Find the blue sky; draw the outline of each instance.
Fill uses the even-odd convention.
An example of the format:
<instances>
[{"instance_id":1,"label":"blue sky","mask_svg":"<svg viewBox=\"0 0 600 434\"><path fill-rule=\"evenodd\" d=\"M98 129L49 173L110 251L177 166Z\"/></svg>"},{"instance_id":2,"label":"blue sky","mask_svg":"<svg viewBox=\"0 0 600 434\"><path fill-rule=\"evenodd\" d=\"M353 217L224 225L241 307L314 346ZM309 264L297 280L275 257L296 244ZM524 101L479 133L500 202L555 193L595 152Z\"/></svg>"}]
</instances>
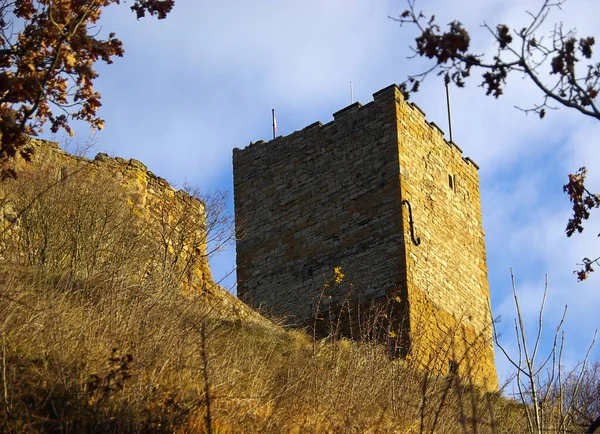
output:
<instances>
[{"instance_id":1,"label":"blue sky","mask_svg":"<svg viewBox=\"0 0 600 434\"><path fill-rule=\"evenodd\" d=\"M180 187L186 182L207 191L217 188L232 191L231 149L271 136L271 108L276 109L279 133L285 135L318 120L328 123L334 112L350 104L349 82L354 82L354 99L366 103L374 92L425 68L423 61L407 58L415 29L401 28L387 16L397 16L407 7L404 1L312 0L299 1L245 0L214 2L177 0L173 13L164 21L147 19L137 22L126 4L106 10L100 32L115 31L125 44L126 55L109 66L98 65L97 89L103 96L100 114L106 121L105 129L96 135L97 145L90 153L102 152L143 161L152 171ZM600 256L598 217L587 224L584 234L568 239L563 232L569 215L568 198L561 192L568 174L585 164L589 169L589 188L600 192L599 122L565 109L549 112L543 121L514 109L513 105L528 106L540 101L540 94L522 77L514 76L500 101L485 96L476 76L466 89L452 89L453 140L479 165L493 314L502 318L499 329L508 348L514 350L512 320L514 315L509 269L513 267L527 325L535 327L546 272L550 280L545 326L549 337L567 303L565 362L572 364L582 358L600 321L600 272L579 284L572 272L583 256ZM436 15L440 24L459 18L472 32L474 49L484 51L492 46L479 24L508 22L518 29L527 21L526 10L538 8L540 1L420 1L417 6ZM547 22L561 21L586 36L593 33L600 10L600 3L592 0L571 0ZM441 79L432 76L412 99L427 113L427 118L448 130L444 90ZM235 250L231 248L211 261L215 279L228 274L235 265ZM511 370L499 351L495 352L501 377ZM80 123L75 129L81 141L89 137L89 127ZM600 358L598 347L592 357ZM232 286L232 277L224 282Z\"/></svg>"}]
</instances>

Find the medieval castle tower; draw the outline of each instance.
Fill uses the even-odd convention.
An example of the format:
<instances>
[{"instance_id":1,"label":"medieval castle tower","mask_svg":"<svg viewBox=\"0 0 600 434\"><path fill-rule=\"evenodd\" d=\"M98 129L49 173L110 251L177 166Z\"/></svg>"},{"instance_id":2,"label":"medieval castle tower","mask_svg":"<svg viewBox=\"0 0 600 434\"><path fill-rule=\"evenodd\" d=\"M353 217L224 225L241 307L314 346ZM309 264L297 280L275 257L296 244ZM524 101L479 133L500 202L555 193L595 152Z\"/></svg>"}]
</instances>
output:
<instances>
[{"instance_id":1,"label":"medieval castle tower","mask_svg":"<svg viewBox=\"0 0 600 434\"><path fill-rule=\"evenodd\" d=\"M489 390L497 387L493 348L485 247L481 215L478 168L454 143L446 141L436 124L425 121L423 112L415 105L406 101L396 84L376 92L373 101L363 106L355 103L335 113L334 120L324 125L317 122L287 136L252 144L242 150L235 148L233 154L235 210L237 230L244 235L237 245L238 296L251 305L286 315L298 324L313 325L315 302L323 287L323 275L331 277L334 267L340 267L362 302L381 302L392 293L397 294L402 316L399 336L403 341L404 355L418 358L422 366L443 371L458 370ZM340 289L322 308L332 308L347 295Z\"/></svg>"}]
</instances>

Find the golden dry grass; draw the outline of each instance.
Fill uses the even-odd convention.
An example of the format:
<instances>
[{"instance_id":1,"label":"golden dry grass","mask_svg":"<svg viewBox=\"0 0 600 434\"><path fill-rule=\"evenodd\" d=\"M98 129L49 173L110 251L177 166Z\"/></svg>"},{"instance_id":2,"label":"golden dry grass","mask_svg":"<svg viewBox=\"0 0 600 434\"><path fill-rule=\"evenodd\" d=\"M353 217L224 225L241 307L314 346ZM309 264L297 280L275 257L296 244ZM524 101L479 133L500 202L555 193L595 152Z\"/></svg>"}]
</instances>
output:
<instances>
[{"instance_id":1,"label":"golden dry grass","mask_svg":"<svg viewBox=\"0 0 600 434\"><path fill-rule=\"evenodd\" d=\"M274 326L232 321L215 316L201 295L182 295L178 291L141 293L137 286L111 281L71 281L70 276L50 275L42 270L3 268L0 285L1 387L0 432L206 432L207 386L204 374L206 365L213 433L354 432L494 432L517 432L521 419L517 405L495 394L483 394L444 377L423 376L405 362L390 359L384 347L372 342L318 341L314 353L311 338L302 331L287 331Z\"/></svg>"},{"instance_id":2,"label":"golden dry grass","mask_svg":"<svg viewBox=\"0 0 600 434\"><path fill-rule=\"evenodd\" d=\"M456 376L425 375L407 360L391 359L388 350L375 340L314 339L305 331L286 329L248 315L237 317L231 309L221 309L219 298L183 290L161 273L147 273L144 266L156 253L144 225L133 217L124 199L107 177L91 177L57 185L62 191L46 193L43 200L22 201L21 209L12 209L9 221L5 220L0 239L0 433L65 432L298 433L522 433L525 425L521 406L497 393L484 393L459 381ZM0 202L4 212L12 195L22 196L47 188L47 180L25 177L5 188ZM72 228L79 228L78 238L73 238ZM102 235L92 228L103 227Z\"/></svg>"}]
</instances>

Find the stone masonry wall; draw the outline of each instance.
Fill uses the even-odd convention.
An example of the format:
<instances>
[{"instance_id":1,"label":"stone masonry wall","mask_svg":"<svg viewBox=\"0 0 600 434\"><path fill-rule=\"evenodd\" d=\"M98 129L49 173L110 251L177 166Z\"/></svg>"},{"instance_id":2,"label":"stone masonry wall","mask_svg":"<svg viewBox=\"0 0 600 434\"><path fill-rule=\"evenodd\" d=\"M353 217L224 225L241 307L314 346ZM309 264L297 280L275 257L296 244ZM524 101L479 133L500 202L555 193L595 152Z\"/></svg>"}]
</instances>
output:
<instances>
[{"instance_id":1,"label":"stone masonry wall","mask_svg":"<svg viewBox=\"0 0 600 434\"><path fill-rule=\"evenodd\" d=\"M287 315L298 324L313 324L315 302L324 283L323 275L331 275L334 267L340 267L364 298L383 298L398 282L398 276L403 266L403 236L399 195L397 147L395 141L396 122L393 99L381 99L376 96L374 101L362 107L358 103L334 114L334 121L324 125L316 123L286 137L279 137L267 143L261 142L252 144L243 150L235 149L233 155L236 228L241 237L237 244L238 297L252 305ZM340 301L345 294L334 292L321 309Z\"/></svg>"},{"instance_id":2,"label":"stone masonry wall","mask_svg":"<svg viewBox=\"0 0 600 434\"><path fill-rule=\"evenodd\" d=\"M324 275L330 276L334 267L340 266L362 301L382 299L393 290L400 290L402 309L410 314L401 321L410 331L410 342L403 343L424 367L444 372L456 369L490 390L497 387L492 341L484 236L482 228L477 167L455 144L446 142L437 125L426 121L418 107L405 101L395 84L374 94L374 101L362 106L356 103L334 114L334 121L324 125L316 123L287 136L233 150L236 229L242 238L237 245L238 296L251 305L289 316L298 324L312 325ZM333 292L324 302L321 311L340 303L346 294ZM408 209L409 203L412 210L414 236L413 240Z\"/></svg>"},{"instance_id":3,"label":"stone masonry wall","mask_svg":"<svg viewBox=\"0 0 600 434\"><path fill-rule=\"evenodd\" d=\"M482 223L477 166L471 160L463 158L461 150L454 144L444 140L443 134L435 124L427 122L418 107L405 101L399 89L393 88L396 106L402 198L410 202L413 213L414 230L420 241L418 247L406 236L406 282L408 289L414 352L420 351L424 364L443 365L441 369L447 368L448 360L452 360L459 369L493 388L497 386L497 379L495 374L485 247ZM418 335L423 342L417 342Z\"/></svg>"}]
</instances>

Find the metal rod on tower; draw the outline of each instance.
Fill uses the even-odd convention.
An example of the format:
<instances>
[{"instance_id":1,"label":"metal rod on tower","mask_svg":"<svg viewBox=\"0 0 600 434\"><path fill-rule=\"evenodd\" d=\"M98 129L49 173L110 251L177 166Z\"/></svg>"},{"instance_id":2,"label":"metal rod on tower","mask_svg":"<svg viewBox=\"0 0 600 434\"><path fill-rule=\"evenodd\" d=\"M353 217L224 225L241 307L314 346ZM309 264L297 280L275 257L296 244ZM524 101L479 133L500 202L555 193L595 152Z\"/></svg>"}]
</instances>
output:
<instances>
[{"instance_id":1,"label":"metal rod on tower","mask_svg":"<svg viewBox=\"0 0 600 434\"><path fill-rule=\"evenodd\" d=\"M272 121L273 135L273 139L277 138L276 137L277 123L276 125L275 111L276 110L272 109Z\"/></svg>"},{"instance_id":2,"label":"metal rod on tower","mask_svg":"<svg viewBox=\"0 0 600 434\"><path fill-rule=\"evenodd\" d=\"M447 105L448 118L449 130L449 134L450 142L453 142L452 125L451 111L450 98L449 83L447 80L445 84L446 89Z\"/></svg>"},{"instance_id":3,"label":"metal rod on tower","mask_svg":"<svg viewBox=\"0 0 600 434\"><path fill-rule=\"evenodd\" d=\"M350 88L351 100L351 104L353 104L353 83L354 82L350 81Z\"/></svg>"}]
</instances>

